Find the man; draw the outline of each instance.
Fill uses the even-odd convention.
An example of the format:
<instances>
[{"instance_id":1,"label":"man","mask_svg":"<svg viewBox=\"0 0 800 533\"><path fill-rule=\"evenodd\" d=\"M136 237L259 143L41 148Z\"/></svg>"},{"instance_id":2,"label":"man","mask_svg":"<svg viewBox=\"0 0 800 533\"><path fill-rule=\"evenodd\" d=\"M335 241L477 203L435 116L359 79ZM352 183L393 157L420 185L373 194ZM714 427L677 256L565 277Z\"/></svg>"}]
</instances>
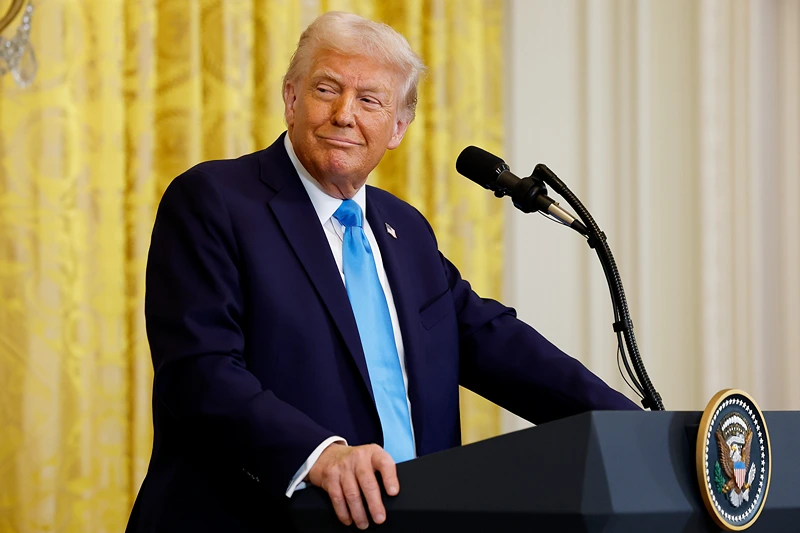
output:
<instances>
[{"instance_id":1,"label":"man","mask_svg":"<svg viewBox=\"0 0 800 533\"><path fill-rule=\"evenodd\" d=\"M477 296L451 263L439 253L431 227L416 209L386 192L364 185L387 149L397 148L414 116L417 81L425 68L403 37L390 28L341 12L322 15L303 33L284 80L285 117L289 131L267 149L235 160L202 163L174 180L163 197L154 228L147 272L146 319L155 372L153 399L155 434L152 459L127 531L286 531L288 498L306 482L327 490L339 520L366 529L369 515L378 524L386 519L375 472L379 471L389 496L400 490L394 463L460 445L458 385L463 385L537 424L592 409L637 409L632 404L515 317L513 310Z\"/></svg>"}]
</instances>

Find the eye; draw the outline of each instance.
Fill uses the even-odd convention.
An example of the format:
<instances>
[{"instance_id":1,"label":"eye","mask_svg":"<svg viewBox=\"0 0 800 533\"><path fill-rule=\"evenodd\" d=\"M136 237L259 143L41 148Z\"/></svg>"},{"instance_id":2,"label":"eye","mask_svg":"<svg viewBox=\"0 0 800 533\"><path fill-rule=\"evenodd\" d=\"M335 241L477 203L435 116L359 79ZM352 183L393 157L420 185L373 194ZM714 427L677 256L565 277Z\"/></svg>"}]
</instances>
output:
<instances>
[{"instance_id":1,"label":"eye","mask_svg":"<svg viewBox=\"0 0 800 533\"><path fill-rule=\"evenodd\" d=\"M380 105L380 102L375 99L376 98L370 97L361 97L361 101L366 104L371 105Z\"/></svg>"},{"instance_id":2,"label":"eye","mask_svg":"<svg viewBox=\"0 0 800 533\"><path fill-rule=\"evenodd\" d=\"M328 96L336 94L336 92L333 87L328 84L322 84L316 86L315 91L318 95Z\"/></svg>"}]
</instances>

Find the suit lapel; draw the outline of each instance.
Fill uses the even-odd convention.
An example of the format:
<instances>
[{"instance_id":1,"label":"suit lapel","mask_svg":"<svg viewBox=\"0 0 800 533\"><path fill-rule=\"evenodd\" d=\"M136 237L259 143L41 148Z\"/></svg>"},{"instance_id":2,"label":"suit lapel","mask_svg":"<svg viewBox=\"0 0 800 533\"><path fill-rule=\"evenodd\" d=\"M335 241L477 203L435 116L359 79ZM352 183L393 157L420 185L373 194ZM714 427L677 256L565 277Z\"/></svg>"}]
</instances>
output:
<instances>
[{"instance_id":1,"label":"suit lapel","mask_svg":"<svg viewBox=\"0 0 800 533\"><path fill-rule=\"evenodd\" d=\"M408 392L411 405L411 412L418 451L423 433L421 411L424 404L423 387L418 386L425 369L421 326L418 307L412 299L414 293L411 267L409 257L412 236L404 233L399 221L392 220L388 210L383 209L375 195L371 195L371 187L367 187L367 218L380 250L394 300L403 340L406 371L408 379ZM395 237L391 237L387 223L395 233Z\"/></svg>"},{"instance_id":2,"label":"suit lapel","mask_svg":"<svg viewBox=\"0 0 800 533\"><path fill-rule=\"evenodd\" d=\"M370 395L374 399L365 358L357 327L348 296L330 249L329 243L312 204L283 146L283 136L263 153L261 160L262 181L277 191L268 204L296 255L330 314L356 364Z\"/></svg>"}]
</instances>

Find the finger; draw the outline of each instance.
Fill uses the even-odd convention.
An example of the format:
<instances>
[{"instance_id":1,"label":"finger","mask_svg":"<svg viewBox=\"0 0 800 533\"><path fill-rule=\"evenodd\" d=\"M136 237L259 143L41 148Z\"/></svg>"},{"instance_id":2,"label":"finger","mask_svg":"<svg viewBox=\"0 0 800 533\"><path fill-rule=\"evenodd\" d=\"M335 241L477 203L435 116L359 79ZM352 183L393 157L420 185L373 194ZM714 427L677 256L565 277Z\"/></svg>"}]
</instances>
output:
<instances>
[{"instance_id":1,"label":"finger","mask_svg":"<svg viewBox=\"0 0 800 533\"><path fill-rule=\"evenodd\" d=\"M380 488L373 469L371 460L366 460L356 465L355 475L366 500L368 508L373 520L376 524L382 524L385 520L386 514L382 499Z\"/></svg>"},{"instance_id":2,"label":"finger","mask_svg":"<svg viewBox=\"0 0 800 533\"><path fill-rule=\"evenodd\" d=\"M356 525L360 529L366 529L369 524L363 504L362 499L362 494L355 475L351 470L342 475L342 488L345 499L349 508L349 513Z\"/></svg>"},{"instance_id":3,"label":"finger","mask_svg":"<svg viewBox=\"0 0 800 533\"><path fill-rule=\"evenodd\" d=\"M388 495L395 496L399 493L400 486L396 470L396 465L391 456L386 451L381 448L379 453L376 452L372 457L372 463L373 469L381 473L383 484Z\"/></svg>"},{"instance_id":4,"label":"finger","mask_svg":"<svg viewBox=\"0 0 800 533\"><path fill-rule=\"evenodd\" d=\"M333 507L338 519L346 526L350 526L352 522L352 519L349 512L346 500L343 493L341 485L338 479L325 489L328 493L332 503Z\"/></svg>"}]
</instances>

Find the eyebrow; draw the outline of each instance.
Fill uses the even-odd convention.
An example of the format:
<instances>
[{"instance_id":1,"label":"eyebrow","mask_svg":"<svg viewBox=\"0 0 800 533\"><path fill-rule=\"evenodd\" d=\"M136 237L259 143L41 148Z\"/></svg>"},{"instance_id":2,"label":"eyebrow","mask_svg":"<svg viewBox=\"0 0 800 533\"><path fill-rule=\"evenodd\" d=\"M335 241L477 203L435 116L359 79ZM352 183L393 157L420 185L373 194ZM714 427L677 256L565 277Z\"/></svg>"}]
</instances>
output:
<instances>
[{"instance_id":1,"label":"eyebrow","mask_svg":"<svg viewBox=\"0 0 800 533\"><path fill-rule=\"evenodd\" d=\"M330 80L340 84L342 83L342 78L335 73L331 71L326 70L322 70L314 74L312 81L316 82L324 80Z\"/></svg>"}]
</instances>

